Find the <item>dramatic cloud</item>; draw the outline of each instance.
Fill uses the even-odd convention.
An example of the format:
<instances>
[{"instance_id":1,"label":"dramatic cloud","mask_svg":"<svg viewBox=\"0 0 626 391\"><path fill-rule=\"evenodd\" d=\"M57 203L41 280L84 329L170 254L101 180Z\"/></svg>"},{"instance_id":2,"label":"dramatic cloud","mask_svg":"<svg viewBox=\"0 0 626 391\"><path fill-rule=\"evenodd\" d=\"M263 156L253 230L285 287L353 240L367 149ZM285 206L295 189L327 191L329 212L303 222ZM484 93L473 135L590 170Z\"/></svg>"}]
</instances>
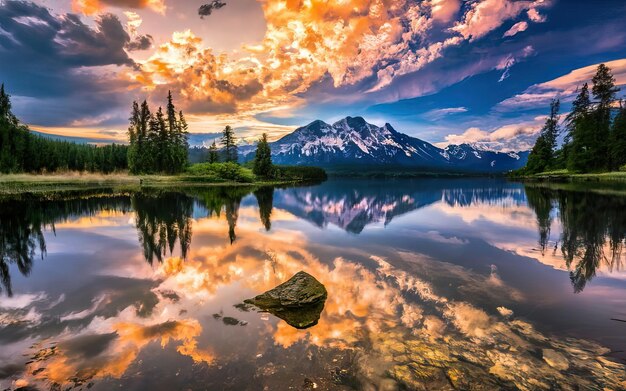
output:
<instances>
[{"instance_id":1,"label":"dramatic cloud","mask_svg":"<svg viewBox=\"0 0 626 391\"><path fill-rule=\"evenodd\" d=\"M501 102L496 106L496 110L501 111L510 111L524 109L532 109L548 107L551 100L558 96L565 100L571 100L576 95L578 88L586 82L590 84L599 64L595 64L574 70L565 75L550 81L531 86L522 93L516 95ZM626 85L626 59L615 60L605 63L612 71L615 77L617 85Z\"/></svg>"},{"instance_id":2,"label":"dramatic cloud","mask_svg":"<svg viewBox=\"0 0 626 391\"><path fill-rule=\"evenodd\" d=\"M503 37L511 37L521 32L526 31L528 27L528 23L526 21L522 21L515 24L508 30L504 33Z\"/></svg>"},{"instance_id":3,"label":"dramatic cloud","mask_svg":"<svg viewBox=\"0 0 626 391\"><path fill-rule=\"evenodd\" d=\"M220 9L226 5L227 4L219 0L214 0L210 3L208 3L203 5L199 7L198 13L202 19L206 16L207 16L211 15L214 10L216 10Z\"/></svg>"},{"instance_id":4,"label":"dramatic cloud","mask_svg":"<svg viewBox=\"0 0 626 391\"><path fill-rule=\"evenodd\" d=\"M537 23L541 23L545 22L547 18L543 15L542 15L534 8L532 8L528 10L527 14L530 20Z\"/></svg>"},{"instance_id":5,"label":"dramatic cloud","mask_svg":"<svg viewBox=\"0 0 626 391\"><path fill-rule=\"evenodd\" d=\"M526 11L533 10L533 15L537 15L536 8L547 5L548 1L544 0L528 1L498 0L481 0L473 3L464 16L463 20L455 25L452 30L457 32L467 39L474 40L479 39L495 29L500 27L505 21L518 17L522 12Z\"/></svg>"},{"instance_id":6,"label":"dramatic cloud","mask_svg":"<svg viewBox=\"0 0 626 391\"><path fill-rule=\"evenodd\" d=\"M147 8L159 13L164 14L166 10L165 0L72 0L72 7L73 11L89 15L97 14L103 12L108 7L113 7L137 9Z\"/></svg>"},{"instance_id":7,"label":"dramatic cloud","mask_svg":"<svg viewBox=\"0 0 626 391\"><path fill-rule=\"evenodd\" d=\"M152 47L154 39L151 35L141 35L136 37L125 46L128 51L145 50L149 49Z\"/></svg>"},{"instance_id":8,"label":"dramatic cloud","mask_svg":"<svg viewBox=\"0 0 626 391\"><path fill-rule=\"evenodd\" d=\"M475 127L470 128L461 134L450 134L445 137L446 142L440 144L442 147L449 144L459 144L468 143L477 145L477 146L503 152L528 150L531 149L541 126L545 119L544 117L538 117L531 121L503 126L491 131L488 131Z\"/></svg>"},{"instance_id":9,"label":"dramatic cloud","mask_svg":"<svg viewBox=\"0 0 626 391\"><path fill-rule=\"evenodd\" d=\"M445 23L449 22L455 18L459 12L461 7L461 0L430 0L431 8L431 14L434 20L439 21Z\"/></svg>"},{"instance_id":10,"label":"dramatic cloud","mask_svg":"<svg viewBox=\"0 0 626 391\"><path fill-rule=\"evenodd\" d=\"M120 100L124 98L128 84L111 73L113 68L120 66L134 67L135 63L124 50L130 41L130 37L117 17L111 14L104 14L95 18L94 27L85 24L75 14L53 15L45 8L29 2L6 1L0 5L0 58L11 58L11 61L0 61L0 79L6 82L12 92L17 103L22 102L27 104L15 104L19 114L26 113L29 121L40 125L51 124L66 124L85 115L98 116L109 110L119 107Z\"/></svg>"},{"instance_id":11,"label":"dramatic cloud","mask_svg":"<svg viewBox=\"0 0 626 391\"><path fill-rule=\"evenodd\" d=\"M264 39L258 45L247 45L242 53L216 55L212 50L205 48L201 39L191 31L175 32L170 42L164 43L148 60L141 63L141 71L131 75L132 79L144 85L147 90L159 92L168 88L180 92L188 108L197 113L243 113L254 115L266 111L298 106L303 94L320 82L331 81L330 88L354 88L354 96L381 91L392 84L395 79L401 76L414 73L442 57L447 48L460 45L469 37L475 39L540 2L521 2L505 7L498 18L499 22L482 29L480 34L464 35L464 30L457 26L439 39L432 40L430 36L435 22L449 22L460 10L460 1L437 0L421 3L404 0L378 1L351 1L320 5L317 1L295 2L269 0L262 3L267 29ZM520 57L511 57L508 66L497 68L507 71ZM221 4L213 2L206 6L207 14ZM468 12L463 19L469 22L473 18ZM486 13L484 6L473 12Z\"/></svg>"}]
</instances>

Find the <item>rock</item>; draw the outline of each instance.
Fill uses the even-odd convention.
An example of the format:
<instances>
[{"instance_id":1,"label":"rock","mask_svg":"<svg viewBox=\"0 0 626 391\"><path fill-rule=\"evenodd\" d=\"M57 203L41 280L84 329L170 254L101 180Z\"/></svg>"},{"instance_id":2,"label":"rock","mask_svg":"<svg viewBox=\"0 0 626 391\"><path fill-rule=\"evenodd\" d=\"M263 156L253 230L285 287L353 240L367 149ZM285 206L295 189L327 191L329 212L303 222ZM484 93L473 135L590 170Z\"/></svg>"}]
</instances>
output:
<instances>
[{"instance_id":1,"label":"rock","mask_svg":"<svg viewBox=\"0 0 626 391\"><path fill-rule=\"evenodd\" d=\"M287 281L272 289L252 299L245 300L244 303L251 304L284 320L293 327L301 329L310 327L317 324L325 303L327 296L327 292L324 286L312 276L307 273L300 271Z\"/></svg>"},{"instance_id":2,"label":"rock","mask_svg":"<svg viewBox=\"0 0 626 391\"><path fill-rule=\"evenodd\" d=\"M290 307L301 307L316 304L327 299L327 292L324 286L312 276L306 272L300 271L287 281L272 289L252 299L245 300L244 303L252 304L258 307L267 308Z\"/></svg>"}]
</instances>

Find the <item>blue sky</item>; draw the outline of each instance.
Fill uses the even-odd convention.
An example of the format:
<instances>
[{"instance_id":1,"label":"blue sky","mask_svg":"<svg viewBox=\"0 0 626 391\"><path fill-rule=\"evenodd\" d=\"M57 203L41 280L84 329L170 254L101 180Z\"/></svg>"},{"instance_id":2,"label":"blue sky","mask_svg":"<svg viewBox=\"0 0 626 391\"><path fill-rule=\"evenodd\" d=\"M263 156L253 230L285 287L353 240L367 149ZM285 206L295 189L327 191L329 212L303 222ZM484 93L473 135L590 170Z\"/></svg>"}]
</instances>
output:
<instances>
[{"instance_id":1,"label":"blue sky","mask_svg":"<svg viewBox=\"0 0 626 391\"><path fill-rule=\"evenodd\" d=\"M388 122L400 131L443 146L449 143L474 142L499 150L519 150L531 147L553 97L562 98L564 113L568 110L577 86L590 79L598 63L609 63L619 84L626 84L626 1L613 0L591 1L573 0L329 0L225 0L226 5L201 19L197 11L204 1L142 0L43 0L36 3L0 0L0 78L12 95L16 114L34 129L46 133L107 141L124 141L131 101L147 99L152 105L162 104L168 89L172 91L179 107L187 112L192 133L216 133L229 123L243 140L252 140L267 131L273 140L317 118L330 122L359 114L378 126Z\"/></svg>"}]
</instances>

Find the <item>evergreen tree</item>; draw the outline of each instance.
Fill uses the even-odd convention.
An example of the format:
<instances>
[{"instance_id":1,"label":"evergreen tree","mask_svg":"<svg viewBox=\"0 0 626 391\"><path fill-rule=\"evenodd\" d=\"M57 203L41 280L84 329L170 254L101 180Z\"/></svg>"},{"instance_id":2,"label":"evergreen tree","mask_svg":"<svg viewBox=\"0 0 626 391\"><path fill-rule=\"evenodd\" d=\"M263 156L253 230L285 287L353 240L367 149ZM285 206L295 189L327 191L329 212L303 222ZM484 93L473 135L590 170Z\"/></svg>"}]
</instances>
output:
<instances>
[{"instance_id":1,"label":"evergreen tree","mask_svg":"<svg viewBox=\"0 0 626 391\"><path fill-rule=\"evenodd\" d=\"M137 141L138 157L139 161L138 166L138 172L147 172L151 169L154 158L150 149L149 139L150 129L150 121L152 117L147 101L145 100L141 103Z\"/></svg>"},{"instance_id":2,"label":"evergreen tree","mask_svg":"<svg viewBox=\"0 0 626 391\"><path fill-rule=\"evenodd\" d=\"M213 142L209 148L208 157L208 162L211 163L217 163L219 160L219 155L216 143L214 140Z\"/></svg>"},{"instance_id":3,"label":"evergreen tree","mask_svg":"<svg viewBox=\"0 0 626 391\"><path fill-rule=\"evenodd\" d=\"M610 153L611 160L615 168L620 169L626 165L626 107L623 102L620 102L620 109L617 115L613 121L611 132Z\"/></svg>"},{"instance_id":4,"label":"evergreen tree","mask_svg":"<svg viewBox=\"0 0 626 391\"><path fill-rule=\"evenodd\" d=\"M176 150L177 151L176 156L176 171L182 171L187 166L188 160L188 151L189 147L188 140L188 125L184 116L182 109L179 113L178 127L175 138Z\"/></svg>"},{"instance_id":5,"label":"evergreen tree","mask_svg":"<svg viewBox=\"0 0 626 391\"><path fill-rule=\"evenodd\" d=\"M129 168L132 173L136 173L140 172L139 167L139 159L137 141L139 133L140 123L140 117L139 104L134 100L132 109L130 119L129 117L130 125L128 131L128 135L130 144L128 156L128 162Z\"/></svg>"},{"instance_id":6,"label":"evergreen tree","mask_svg":"<svg viewBox=\"0 0 626 391\"><path fill-rule=\"evenodd\" d=\"M184 170L188 161L188 125L182 111L176 112L171 93L168 92L166 112L160 107L154 115L151 112L145 99L140 108L134 103L130 120L129 135L130 147L129 162L132 173L150 173L163 172L173 174Z\"/></svg>"},{"instance_id":7,"label":"evergreen tree","mask_svg":"<svg viewBox=\"0 0 626 391\"><path fill-rule=\"evenodd\" d=\"M546 121L534 146L529 156L526 171L529 173L536 173L544 171L554 166L556 141L559 131L559 115L560 103L558 99L552 100L550 115Z\"/></svg>"},{"instance_id":8,"label":"evergreen tree","mask_svg":"<svg viewBox=\"0 0 626 391\"><path fill-rule=\"evenodd\" d=\"M258 142L257 147L253 168L253 172L254 174L263 178L270 178L273 174L273 166L271 158L271 150L268 141L266 132L265 134L264 132Z\"/></svg>"},{"instance_id":9,"label":"evergreen tree","mask_svg":"<svg viewBox=\"0 0 626 391\"><path fill-rule=\"evenodd\" d=\"M567 167L572 171L583 171L592 164L590 160L595 158L589 154L588 150L590 142L590 136L594 133L590 126L591 120L590 115L592 108L589 91L588 83L585 83L573 103L571 112L566 118L566 127L567 133L564 140L567 157Z\"/></svg>"},{"instance_id":10,"label":"evergreen tree","mask_svg":"<svg viewBox=\"0 0 626 391\"><path fill-rule=\"evenodd\" d=\"M235 134L232 128L228 124L223 131L222 140L221 139L224 152L224 161L229 162L237 163L238 159L238 154Z\"/></svg>"},{"instance_id":11,"label":"evergreen tree","mask_svg":"<svg viewBox=\"0 0 626 391\"><path fill-rule=\"evenodd\" d=\"M171 170L170 151L170 137L164 114L162 109L160 106L156 112L155 119L156 131L158 135L156 145L156 155L157 160L155 168L157 172L165 172Z\"/></svg>"},{"instance_id":12,"label":"evergreen tree","mask_svg":"<svg viewBox=\"0 0 626 391\"><path fill-rule=\"evenodd\" d=\"M31 133L27 126L20 124L16 116L12 113L10 98L2 85L0 89L0 172L52 172L60 169L78 171L95 171L108 173L117 170L124 170L127 166L128 147L115 145L97 146L48 139ZM130 129L129 137L135 137L135 131ZM132 115L131 123L136 121L136 116Z\"/></svg>"},{"instance_id":13,"label":"evergreen tree","mask_svg":"<svg viewBox=\"0 0 626 391\"><path fill-rule=\"evenodd\" d=\"M0 121L6 122L10 125L17 126L19 122L11 110L11 106L10 97L5 91L5 86L3 82L0 86Z\"/></svg>"},{"instance_id":14,"label":"evergreen tree","mask_svg":"<svg viewBox=\"0 0 626 391\"><path fill-rule=\"evenodd\" d=\"M609 149L609 141L611 121L611 108L616 99L616 93L620 90L615 85L615 79L612 74L610 68L604 64L600 64L595 75L592 80L593 84L592 92L594 97L597 102L594 113L595 137L592 139L593 143L592 147L597 156L598 160L595 169L603 169L608 168L612 165L608 155Z\"/></svg>"}]
</instances>

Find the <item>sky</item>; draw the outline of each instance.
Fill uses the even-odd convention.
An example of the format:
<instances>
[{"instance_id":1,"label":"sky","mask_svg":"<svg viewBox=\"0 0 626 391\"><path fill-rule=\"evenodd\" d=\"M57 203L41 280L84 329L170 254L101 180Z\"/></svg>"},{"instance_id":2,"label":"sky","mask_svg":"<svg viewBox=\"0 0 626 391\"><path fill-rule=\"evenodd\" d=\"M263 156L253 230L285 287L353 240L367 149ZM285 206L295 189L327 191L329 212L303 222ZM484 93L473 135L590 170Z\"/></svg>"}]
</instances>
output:
<instances>
[{"instance_id":1,"label":"sky","mask_svg":"<svg viewBox=\"0 0 626 391\"><path fill-rule=\"evenodd\" d=\"M0 0L0 80L11 95L15 114L35 131L93 142L125 142L131 102L146 100L155 108L163 104L170 89L178 108L184 110L195 140L209 139L230 124L243 142L250 142L266 131L272 141L318 118L331 123L347 116L360 116L377 125L391 123L397 130L440 146L469 142L504 151L530 149L546 117L551 99L561 98L563 114L567 112L580 84L590 80L598 64L605 63L613 70L618 85L626 86L626 1L618 0L181 0L60 0L18 1Z\"/></svg>"}]
</instances>

